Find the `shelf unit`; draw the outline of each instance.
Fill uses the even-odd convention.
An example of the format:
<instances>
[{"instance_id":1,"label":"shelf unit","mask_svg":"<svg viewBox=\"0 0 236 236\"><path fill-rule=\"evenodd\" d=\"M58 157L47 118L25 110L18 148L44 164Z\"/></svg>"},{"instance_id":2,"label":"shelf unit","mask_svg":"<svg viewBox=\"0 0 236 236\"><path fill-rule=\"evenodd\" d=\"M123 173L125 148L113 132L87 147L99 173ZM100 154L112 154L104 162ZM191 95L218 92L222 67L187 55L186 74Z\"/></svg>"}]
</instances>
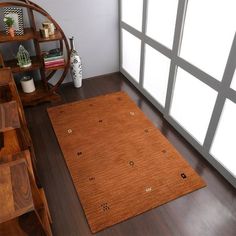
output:
<instances>
[{"instance_id":1,"label":"shelf unit","mask_svg":"<svg viewBox=\"0 0 236 236\"><path fill-rule=\"evenodd\" d=\"M10 68L0 69L0 115L1 119L0 130L0 169L1 174L0 209L0 235L16 235L20 236L31 235L44 235L51 236L51 225L52 221L44 191L39 181L36 169L36 159L33 145L27 125L23 108L13 76ZM22 221L22 217L24 218L27 214L27 218Z\"/></svg>"},{"instance_id":2,"label":"shelf unit","mask_svg":"<svg viewBox=\"0 0 236 236\"><path fill-rule=\"evenodd\" d=\"M13 74L17 74L36 70L40 71L41 81L35 81L36 91L32 93L28 94L23 93L19 88L19 93L22 100L23 106L37 105L38 103L45 102L56 101L60 100L60 96L58 95L57 91L59 87L62 83L69 69L70 53L69 45L67 40L63 31L54 19L42 8L36 4L30 1L26 0L14 0L16 1L2 2L0 4L0 8L9 7L13 7L26 8L29 17L30 23L30 27L24 29L24 35L16 36L13 38L8 35L6 35L5 31L0 31L0 43L5 43L22 42L32 40L34 44L36 55L31 57L32 62L32 66L28 68L21 68L17 65L17 61L18 60L14 59L1 63L1 55L0 58L0 64L6 67L10 67ZM57 40L60 44L60 49L65 55L65 63L64 65L48 68L46 69L44 65L43 54L40 44L45 43L52 42ZM35 17L36 12L42 15L54 24L56 29L54 35L48 38L42 38L41 35L36 26ZM61 76L57 78L56 84L51 86L50 81L58 70L61 70Z\"/></svg>"}]
</instances>

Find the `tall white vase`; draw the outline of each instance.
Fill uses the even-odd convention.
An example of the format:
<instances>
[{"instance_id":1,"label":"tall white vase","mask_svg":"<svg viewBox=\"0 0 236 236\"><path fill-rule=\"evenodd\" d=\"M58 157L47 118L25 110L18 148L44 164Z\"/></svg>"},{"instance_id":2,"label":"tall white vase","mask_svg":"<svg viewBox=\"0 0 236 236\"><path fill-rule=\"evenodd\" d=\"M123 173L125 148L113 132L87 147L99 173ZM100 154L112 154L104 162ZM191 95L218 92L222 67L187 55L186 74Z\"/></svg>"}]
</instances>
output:
<instances>
[{"instance_id":1,"label":"tall white vase","mask_svg":"<svg viewBox=\"0 0 236 236\"><path fill-rule=\"evenodd\" d=\"M70 60L71 70L71 74L73 81L74 85L76 88L80 88L82 85L82 65L81 60L78 53L75 48L74 43L74 37L72 37L71 39L70 37L71 53Z\"/></svg>"}]
</instances>

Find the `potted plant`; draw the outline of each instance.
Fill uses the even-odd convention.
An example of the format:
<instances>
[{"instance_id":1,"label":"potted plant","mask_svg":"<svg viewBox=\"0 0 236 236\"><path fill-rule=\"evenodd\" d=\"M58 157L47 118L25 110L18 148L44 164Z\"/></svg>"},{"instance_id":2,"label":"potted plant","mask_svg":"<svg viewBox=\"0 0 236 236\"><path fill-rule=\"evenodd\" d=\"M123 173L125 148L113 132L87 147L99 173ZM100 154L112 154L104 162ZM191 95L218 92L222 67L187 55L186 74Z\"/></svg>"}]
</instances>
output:
<instances>
[{"instance_id":1,"label":"potted plant","mask_svg":"<svg viewBox=\"0 0 236 236\"><path fill-rule=\"evenodd\" d=\"M9 29L8 30L11 37L14 37L15 35L15 31L13 27L14 21L15 20L11 17L5 17L4 20L5 24L7 25Z\"/></svg>"}]
</instances>

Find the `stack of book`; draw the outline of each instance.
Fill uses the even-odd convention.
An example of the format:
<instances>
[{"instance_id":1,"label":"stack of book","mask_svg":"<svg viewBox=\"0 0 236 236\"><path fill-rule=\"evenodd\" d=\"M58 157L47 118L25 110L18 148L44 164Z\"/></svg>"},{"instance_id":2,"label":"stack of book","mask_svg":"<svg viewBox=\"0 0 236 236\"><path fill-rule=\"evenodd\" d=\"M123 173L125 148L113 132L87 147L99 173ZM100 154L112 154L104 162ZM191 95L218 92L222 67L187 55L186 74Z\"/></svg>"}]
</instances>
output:
<instances>
[{"instance_id":1,"label":"stack of book","mask_svg":"<svg viewBox=\"0 0 236 236\"><path fill-rule=\"evenodd\" d=\"M64 66L65 64L65 62L63 54L61 51L55 49L45 53L44 58L44 62L46 70L47 69L60 66Z\"/></svg>"}]
</instances>

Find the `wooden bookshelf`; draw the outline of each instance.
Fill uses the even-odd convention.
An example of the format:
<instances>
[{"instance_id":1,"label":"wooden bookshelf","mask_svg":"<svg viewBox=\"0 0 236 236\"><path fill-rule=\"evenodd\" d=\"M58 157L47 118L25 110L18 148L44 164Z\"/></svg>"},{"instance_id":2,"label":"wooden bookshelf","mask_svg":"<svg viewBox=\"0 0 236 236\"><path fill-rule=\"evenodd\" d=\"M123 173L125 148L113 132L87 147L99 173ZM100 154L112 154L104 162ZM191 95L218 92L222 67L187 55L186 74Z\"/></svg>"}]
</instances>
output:
<instances>
[{"instance_id":1,"label":"wooden bookshelf","mask_svg":"<svg viewBox=\"0 0 236 236\"><path fill-rule=\"evenodd\" d=\"M0 105L0 179L1 186L0 197L0 235L15 235L19 236L32 235L43 235L52 236L50 223L52 222L45 194L43 188L41 188L36 169L35 154L32 142L27 125L24 112L10 68L5 68L0 70L0 100L4 101ZM1 93L3 89L8 89L7 93ZM22 216L27 214L27 217L22 220Z\"/></svg>"},{"instance_id":2,"label":"wooden bookshelf","mask_svg":"<svg viewBox=\"0 0 236 236\"><path fill-rule=\"evenodd\" d=\"M0 31L0 43L5 43L22 42L32 40L34 44L36 56L31 56L32 66L27 68L20 68L16 59L5 61L0 57L0 64L6 67L10 67L13 74L17 74L26 72L30 71L39 70L41 77L41 85L38 85L40 83L37 82L37 87L36 91L31 94L24 94L21 90L20 93L23 105L35 105L42 102L49 101L55 101L60 96L56 92L62 83L66 76L68 72L70 64L70 51L68 42L62 29L52 17L43 9L39 6L35 4L30 1L20 1L14 0L10 2L0 2L0 8L9 7L13 6L27 9L28 14L30 22L30 27L24 29L24 35L12 37L10 35L6 35L6 31ZM44 63L43 56L40 44L43 43L53 42L54 41L59 41L60 49L63 52L65 52L65 64L60 66L56 66L49 68L45 68ZM55 25L56 30L54 35L47 38L43 38L40 33L36 25L34 13L40 14L46 18ZM57 70L62 70L61 76L57 78L57 82L52 86L47 85L43 87L41 86L44 83L49 83L49 79L50 81L56 73ZM49 74L51 76L46 76Z\"/></svg>"}]
</instances>

